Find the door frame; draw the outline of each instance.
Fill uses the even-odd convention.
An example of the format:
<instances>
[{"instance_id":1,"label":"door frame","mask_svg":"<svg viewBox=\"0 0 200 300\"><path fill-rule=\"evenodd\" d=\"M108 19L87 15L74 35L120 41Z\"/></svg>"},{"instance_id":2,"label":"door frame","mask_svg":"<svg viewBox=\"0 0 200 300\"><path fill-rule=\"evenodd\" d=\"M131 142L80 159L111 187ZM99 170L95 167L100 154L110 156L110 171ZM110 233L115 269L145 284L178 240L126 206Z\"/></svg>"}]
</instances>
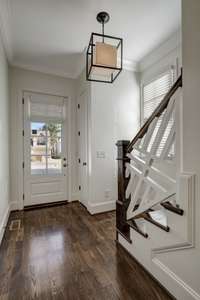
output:
<instances>
[{"instance_id":1,"label":"door frame","mask_svg":"<svg viewBox=\"0 0 200 300\"><path fill-rule=\"evenodd\" d=\"M79 200L87 209L88 211L89 203L89 170L90 166L89 153L89 110L88 97L89 97L87 89L83 89L80 93L79 91L78 100L78 102L77 102L80 106L81 108L82 104L82 101L81 103L80 99L85 93L85 97L87 97L86 106L87 115L86 128L83 129L87 131L87 142L86 140L87 146L86 157L87 167L86 165L87 171L87 198L86 203L83 204L81 201L81 196L80 198L81 190L79 192ZM80 126L81 122L80 107L77 111L77 122L78 130L82 130ZM82 165L78 164L78 180L80 186L81 184L81 167L83 167L82 164L83 163L81 160L81 164ZM81 153L80 152L81 145L80 141L80 137L79 135L78 148L78 156L80 160Z\"/></svg>"},{"instance_id":2,"label":"door frame","mask_svg":"<svg viewBox=\"0 0 200 300\"><path fill-rule=\"evenodd\" d=\"M66 176L66 183L68 188L67 189L68 202L72 202L72 182L71 178L72 174L72 165L71 148L72 150L71 143L71 97L58 94L56 94L48 93L36 90L28 90L24 89L21 93L22 105L22 133L25 133L24 132L24 94L27 93L32 93L50 96L65 98L67 102L67 147L68 167L68 176ZM24 198L25 190L24 179L25 181L24 167L22 170L23 174L22 179L22 199L23 203L19 209L23 209L24 207ZM24 135L22 134L22 147L23 151L22 158L22 167L25 160L24 145Z\"/></svg>"}]
</instances>

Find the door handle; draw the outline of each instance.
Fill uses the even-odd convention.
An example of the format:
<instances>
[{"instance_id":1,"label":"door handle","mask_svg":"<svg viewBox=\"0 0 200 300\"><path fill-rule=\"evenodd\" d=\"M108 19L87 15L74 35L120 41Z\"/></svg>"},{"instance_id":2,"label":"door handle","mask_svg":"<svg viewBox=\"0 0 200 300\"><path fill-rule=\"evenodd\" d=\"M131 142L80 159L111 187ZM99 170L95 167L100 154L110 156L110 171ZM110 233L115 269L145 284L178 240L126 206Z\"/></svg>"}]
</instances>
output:
<instances>
[{"instance_id":1,"label":"door handle","mask_svg":"<svg viewBox=\"0 0 200 300\"><path fill-rule=\"evenodd\" d=\"M83 166L86 166L88 164L85 162L83 162Z\"/></svg>"},{"instance_id":2,"label":"door handle","mask_svg":"<svg viewBox=\"0 0 200 300\"><path fill-rule=\"evenodd\" d=\"M67 167L67 164L65 163L64 162L63 167Z\"/></svg>"}]
</instances>

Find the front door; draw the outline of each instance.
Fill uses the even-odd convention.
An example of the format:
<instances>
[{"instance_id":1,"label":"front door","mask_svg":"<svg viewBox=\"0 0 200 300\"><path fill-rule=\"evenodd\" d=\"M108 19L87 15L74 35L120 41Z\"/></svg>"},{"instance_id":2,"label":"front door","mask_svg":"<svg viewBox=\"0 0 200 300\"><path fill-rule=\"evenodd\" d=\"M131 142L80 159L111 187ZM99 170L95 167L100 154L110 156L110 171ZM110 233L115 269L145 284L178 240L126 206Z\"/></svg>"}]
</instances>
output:
<instances>
[{"instance_id":1,"label":"front door","mask_svg":"<svg viewBox=\"0 0 200 300\"><path fill-rule=\"evenodd\" d=\"M67 99L60 97L34 93L25 93L24 96L24 206L35 205L67 200L68 196L67 179L68 172L67 151Z\"/></svg>"}]
</instances>

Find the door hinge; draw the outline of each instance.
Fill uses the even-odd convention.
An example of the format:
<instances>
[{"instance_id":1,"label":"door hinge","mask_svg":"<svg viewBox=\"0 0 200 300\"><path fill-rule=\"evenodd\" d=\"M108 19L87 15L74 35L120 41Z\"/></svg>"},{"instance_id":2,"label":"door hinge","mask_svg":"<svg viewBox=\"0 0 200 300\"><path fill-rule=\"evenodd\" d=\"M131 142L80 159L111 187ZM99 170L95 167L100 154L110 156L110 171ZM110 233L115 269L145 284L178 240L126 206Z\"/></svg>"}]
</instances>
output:
<instances>
[{"instance_id":1,"label":"door hinge","mask_svg":"<svg viewBox=\"0 0 200 300\"><path fill-rule=\"evenodd\" d=\"M80 104L78 104L78 109L80 109Z\"/></svg>"},{"instance_id":2,"label":"door hinge","mask_svg":"<svg viewBox=\"0 0 200 300\"><path fill-rule=\"evenodd\" d=\"M25 196L23 192L23 201L25 198Z\"/></svg>"},{"instance_id":3,"label":"door hinge","mask_svg":"<svg viewBox=\"0 0 200 300\"><path fill-rule=\"evenodd\" d=\"M78 160L79 163L81 163L80 157Z\"/></svg>"},{"instance_id":4,"label":"door hinge","mask_svg":"<svg viewBox=\"0 0 200 300\"><path fill-rule=\"evenodd\" d=\"M24 161L22 164L22 168L24 169L25 165Z\"/></svg>"},{"instance_id":5,"label":"door hinge","mask_svg":"<svg viewBox=\"0 0 200 300\"><path fill-rule=\"evenodd\" d=\"M78 131L78 135L80 136L80 131Z\"/></svg>"},{"instance_id":6,"label":"door hinge","mask_svg":"<svg viewBox=\"0 0 200 300\"><path fill-rule=\"evenodd\" d=\"M24 130L22 130L22 136L24 136Z\"/></svg>"},{"instance_id":7,"label":"door hinge","mask_svg":"<svg viewBox=\"0 0 200 300\"><path fill-rule=\"evenodd\" d=\"M24 104L24 98L22 98L22 104Z\"/></svg>"},{"instance_id":8,"label":"door hinge","mask_svg":"<svg viewBox=\"0 0 200 300\"><path fill-rule=\"evenodd\" d=\"M79 184L79 192L81 190L81 186Z\"/></svg>"}]
</instances>

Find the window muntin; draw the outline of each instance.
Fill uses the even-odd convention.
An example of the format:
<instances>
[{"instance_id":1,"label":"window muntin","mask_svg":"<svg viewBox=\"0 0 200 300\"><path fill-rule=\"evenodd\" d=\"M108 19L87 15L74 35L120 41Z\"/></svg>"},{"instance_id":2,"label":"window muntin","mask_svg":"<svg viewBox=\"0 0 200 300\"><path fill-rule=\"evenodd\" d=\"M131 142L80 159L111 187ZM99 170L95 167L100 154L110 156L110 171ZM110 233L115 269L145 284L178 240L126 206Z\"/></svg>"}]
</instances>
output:
<instances>
[{"instance_id":1,"label":"window muntin","mask_svg":"<svg viewBox=\"0 0 200 300\"><path fill-rule=\"evenodd\" d=\"M62 123L53 123L31 122L31 126L30 131L31 135L30 144L30 149L31 171L31 175L41 175L58 174L62 174L62 161L61 157L62 149Z\"/></svg>"}]
</instances>

